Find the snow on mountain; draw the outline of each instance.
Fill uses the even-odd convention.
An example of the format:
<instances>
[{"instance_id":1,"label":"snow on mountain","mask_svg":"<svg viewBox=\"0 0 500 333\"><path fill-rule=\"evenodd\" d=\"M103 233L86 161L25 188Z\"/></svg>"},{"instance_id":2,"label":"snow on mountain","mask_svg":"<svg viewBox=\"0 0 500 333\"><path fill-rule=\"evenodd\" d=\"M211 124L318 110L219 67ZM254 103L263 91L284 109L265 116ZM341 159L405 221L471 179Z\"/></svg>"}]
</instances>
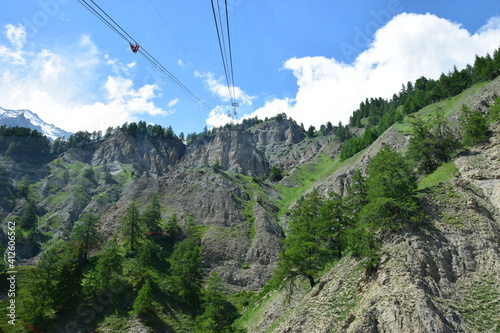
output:
<instances>
[{"instance_id":1,"label":"snow on mountain","mask_svg":"<svg viewBox=\"0 0 500 333\"><path fill-rule=\"evenodd\" d=\"M0 125L5 125L9 127L19 126L20 127L26 127L31 129L36 130L43 134L52 140L62 137L68 138L72 133L66 131L51 124L45 122L35 113L29 110L11 110L0 107Z\"/></svg>"}]
</instances>

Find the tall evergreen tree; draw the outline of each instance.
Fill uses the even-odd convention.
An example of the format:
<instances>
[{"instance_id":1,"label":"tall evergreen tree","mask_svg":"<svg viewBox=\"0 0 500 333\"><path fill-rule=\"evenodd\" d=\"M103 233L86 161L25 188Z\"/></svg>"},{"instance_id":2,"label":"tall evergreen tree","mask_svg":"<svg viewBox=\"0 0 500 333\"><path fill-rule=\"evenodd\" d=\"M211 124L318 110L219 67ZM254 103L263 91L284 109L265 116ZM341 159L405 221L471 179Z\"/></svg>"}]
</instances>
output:
<instances>
[{"instance_id":1,"label":"tall evergreen tree","mask_svg":"<svg viewBox=\"0 0 500 333\"><path fill-rule=\"evenodd\" d=\"M284 243L284 250L280 256L278 272L282 279L286 277L292 280L299 276L307 278L312 288L315 285L318 272L323 268L327 258L332 256L332 253L321 243L320 239L323 226L323 218L320 213L320 209L324 203L317 190L313 190L307 197L301 197L290 214L288 225L288 231Z\"/></svg>"},{"instance_id":2,"label":"tall evergreen tree","mask_svg":"<svg viewBox=\"0 0 500 333\"><path fill-rule=\"evenodd\" d=\"M135 252L141 241L144 237L143 227L139 211L134 200L127 208L125 214L121 220L121 232L125 240L126 244L128 244L130 252Z\"/></svg>"},{"instance_id":3,"label":"tall evergreen tree","mask_svg":"<svg viewBox=\"0 0 500 333\"><path fill-rule=\"evenodd\" d=\"M196 318L196 331L201 333L208 332L232 332L231 327L231 322L236 318L236 310L226 299L224 295L225 291L223 284L223 282L218 273L213 273L206 282L206 286L202 292L202 304L204 311L204 313Z\"/></svg>"},{"instance_id":4,"label":"tall evergreen tree","mask_svg":"<svg viewBox=\"0 0 500 333\"><path fill-rule=\"evenodd\" d=\"M171 265L170 272L173 290L181 300L189 304L198 304L202 278L201 255L201 236L196 226L191 222L188 229L186 239L176 244L172 254L169 259Z\"/></svg>"},{"instance_id":5,"label":"tall evergreen tree","mask_svg":"<svg viewBox=\"0 0 500 333\"><path fill-rule=\"evenodd\" d=\"M366 224L370 225L373 231L381 229L397 229L404 223L420 221L420 215L417 201L415 196L417 187L417 178L412 165L399 153L386 146L372 159L367 169L366 189L368 204L364 206L360 213L360 218Z\"/></svg>"},{"instance_id":6,"label":"tall evergreen tree","mask_svg":"<svg viewBox=\"0 0 500 333\"><path fill-rule=\"evenodd\" d=\"M75 225L72 232L71 237L77 244L80 247L83 260L87 260L91 250L96 249L101 245L102 239L97 229L97 222L100 218L91 212L85 214Z\"/></svg>"},{"instance_id":7,"label":"tall evergreen tree","mask_svg":"<svg viewBox=\"0 0 500 333\"><path fill-rule=\"evenodd\" d=\"M19 298L20 304L19 309L20 317L30 323L39 327L43 327L45 320L49 317L56 307L56 299L59 292L57 288L57 283L58 275L57 264L60 258L54 249L49 249L42 254L38 263L27 275L25 284L20 286L19 291Z\"/></svg>"},{"instance_id":8,"label":"tall evergreen tree","mask_svg":"<svg viewBox=\"0 0 500 333\"><path fill-rule=\"evenodd\" d=\"M321 245L328 249L331 253L336 255L338 259L340 259L346 246L346 230L351 226L353 222L350 218L348 212L348 208L344 199L339 195L337 193L331 192L328 198L320 208L321 223L320 227L321 229L319 233Z\"/></svg>"},{"instance_id":9,"label":"tall evergreen tree","mask_svg":"<svg viewBox=\"0 0 500 333\"><path fill-rule=\"evenodd\" d=\"M91 278L93 287L95 292L115 286L120 283L123 272L123 263L124 259L121 253L118 244L114 238L107 243L106 247L99 256L99 258L95 267L94 272Z\"/></svg>"},{"instance_id":10,"label":"tall evergreen tree","mask_svg":"<svg viewBox=\"0 0 500 333\"><path fill-rule=\"evenodd\" d=\"M71 242L68 242L63 245L60 260L57 264L58 270L57 282L56 286L59 291L55 300L56 309L62 311L66 311L74 307L74 305L82 300L83 292L82 281L84 277L84 269L85 263L82 259L82 249Z\"/></svg>"},{"instance_id":11,"label":"tall evergreen tree","mask_svg":"<svg viewBox=\"0 0 500 333\"><path fill-rule=\"evenodd\" d=\"M133 307L134 313L141 317L148 315L154 311L153 299L153 295L151 286L149 278L141 287L135 300L134 299Z\"/></svg>"},{"instance_id":12,"label":"tall evergreen tree","mask_svg":"<svg viewBox=\"0 0 500 333\"><path fill-rule=\"evenodd\" d=\"M147 230L151 232L157 232L161 231L161 224L162 220L161 211L161 206L159 202L158 198L155 194L150 200L148 205L145 210L142 214L142 219Z\"/></svg>"}]
</instances>

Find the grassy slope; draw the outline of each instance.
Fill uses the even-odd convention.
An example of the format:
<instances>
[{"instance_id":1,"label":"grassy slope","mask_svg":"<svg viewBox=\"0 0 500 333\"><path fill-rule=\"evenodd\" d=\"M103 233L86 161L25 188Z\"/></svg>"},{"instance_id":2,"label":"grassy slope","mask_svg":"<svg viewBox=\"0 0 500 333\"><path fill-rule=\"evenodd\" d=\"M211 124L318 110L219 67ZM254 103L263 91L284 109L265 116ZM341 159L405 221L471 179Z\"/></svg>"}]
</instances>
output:
<instances>
[{"instance_id":1,"label":"grassy slope","mask_svg":"<svg viewBox=\"0 0 500 333\"><path fill-rule=\"evenodd\" d=\"M276 186L283 198L278 204L280 211L279 215L280 217L288 211L291 205L307 191L315 186L317 181L323 178L331 175L345 164L337 157L333 159L321 154L311 161L291 171L289 175L285 178L287 186L282 185L282 183L278 183Z\"/></svg>"}]
</instances>

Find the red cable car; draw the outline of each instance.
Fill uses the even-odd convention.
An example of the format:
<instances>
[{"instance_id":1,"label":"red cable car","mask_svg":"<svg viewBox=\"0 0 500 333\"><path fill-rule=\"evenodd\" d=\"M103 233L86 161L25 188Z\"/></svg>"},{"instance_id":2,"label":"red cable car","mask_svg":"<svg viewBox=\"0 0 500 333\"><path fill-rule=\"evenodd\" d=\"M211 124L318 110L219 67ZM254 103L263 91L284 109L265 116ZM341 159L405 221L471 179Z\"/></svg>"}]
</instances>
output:
<instances>
[{"instance_id":1,"label":"red cable car","mask_svg":"<svg viewBox=\"0 0 500 333\"><path fill-rule=\"evenodd\" d=\"M135 45L131 43L130 44L130 45L132 52L137 53L140 47L140 45L136 43Z\"/></svg>"}]
</instances>

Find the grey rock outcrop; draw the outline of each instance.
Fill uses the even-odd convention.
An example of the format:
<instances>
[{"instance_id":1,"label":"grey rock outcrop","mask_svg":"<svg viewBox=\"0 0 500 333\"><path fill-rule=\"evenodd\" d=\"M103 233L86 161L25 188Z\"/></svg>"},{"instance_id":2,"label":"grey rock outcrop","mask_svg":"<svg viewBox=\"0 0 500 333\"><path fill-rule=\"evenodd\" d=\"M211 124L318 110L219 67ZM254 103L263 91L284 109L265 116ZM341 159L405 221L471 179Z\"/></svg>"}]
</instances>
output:
<instances>
[{"instance_id":1,"label":"grey rock outcrop","mask_svg":"<svg viewBox=\"0 0 500 333\"><path fill-rule=\"evenodd\" d=\"M282 166L288 163L281 162L290 150L292 146L303 140L305 136L300 127L291 120L282 120L260 124L247 130L223 130L215 135L199 140L188 147L187 152L179 164L185 167L210 167L218 160L222 170L254 176L268 177L270 164Z\"/></svg>"}]
</instances>

